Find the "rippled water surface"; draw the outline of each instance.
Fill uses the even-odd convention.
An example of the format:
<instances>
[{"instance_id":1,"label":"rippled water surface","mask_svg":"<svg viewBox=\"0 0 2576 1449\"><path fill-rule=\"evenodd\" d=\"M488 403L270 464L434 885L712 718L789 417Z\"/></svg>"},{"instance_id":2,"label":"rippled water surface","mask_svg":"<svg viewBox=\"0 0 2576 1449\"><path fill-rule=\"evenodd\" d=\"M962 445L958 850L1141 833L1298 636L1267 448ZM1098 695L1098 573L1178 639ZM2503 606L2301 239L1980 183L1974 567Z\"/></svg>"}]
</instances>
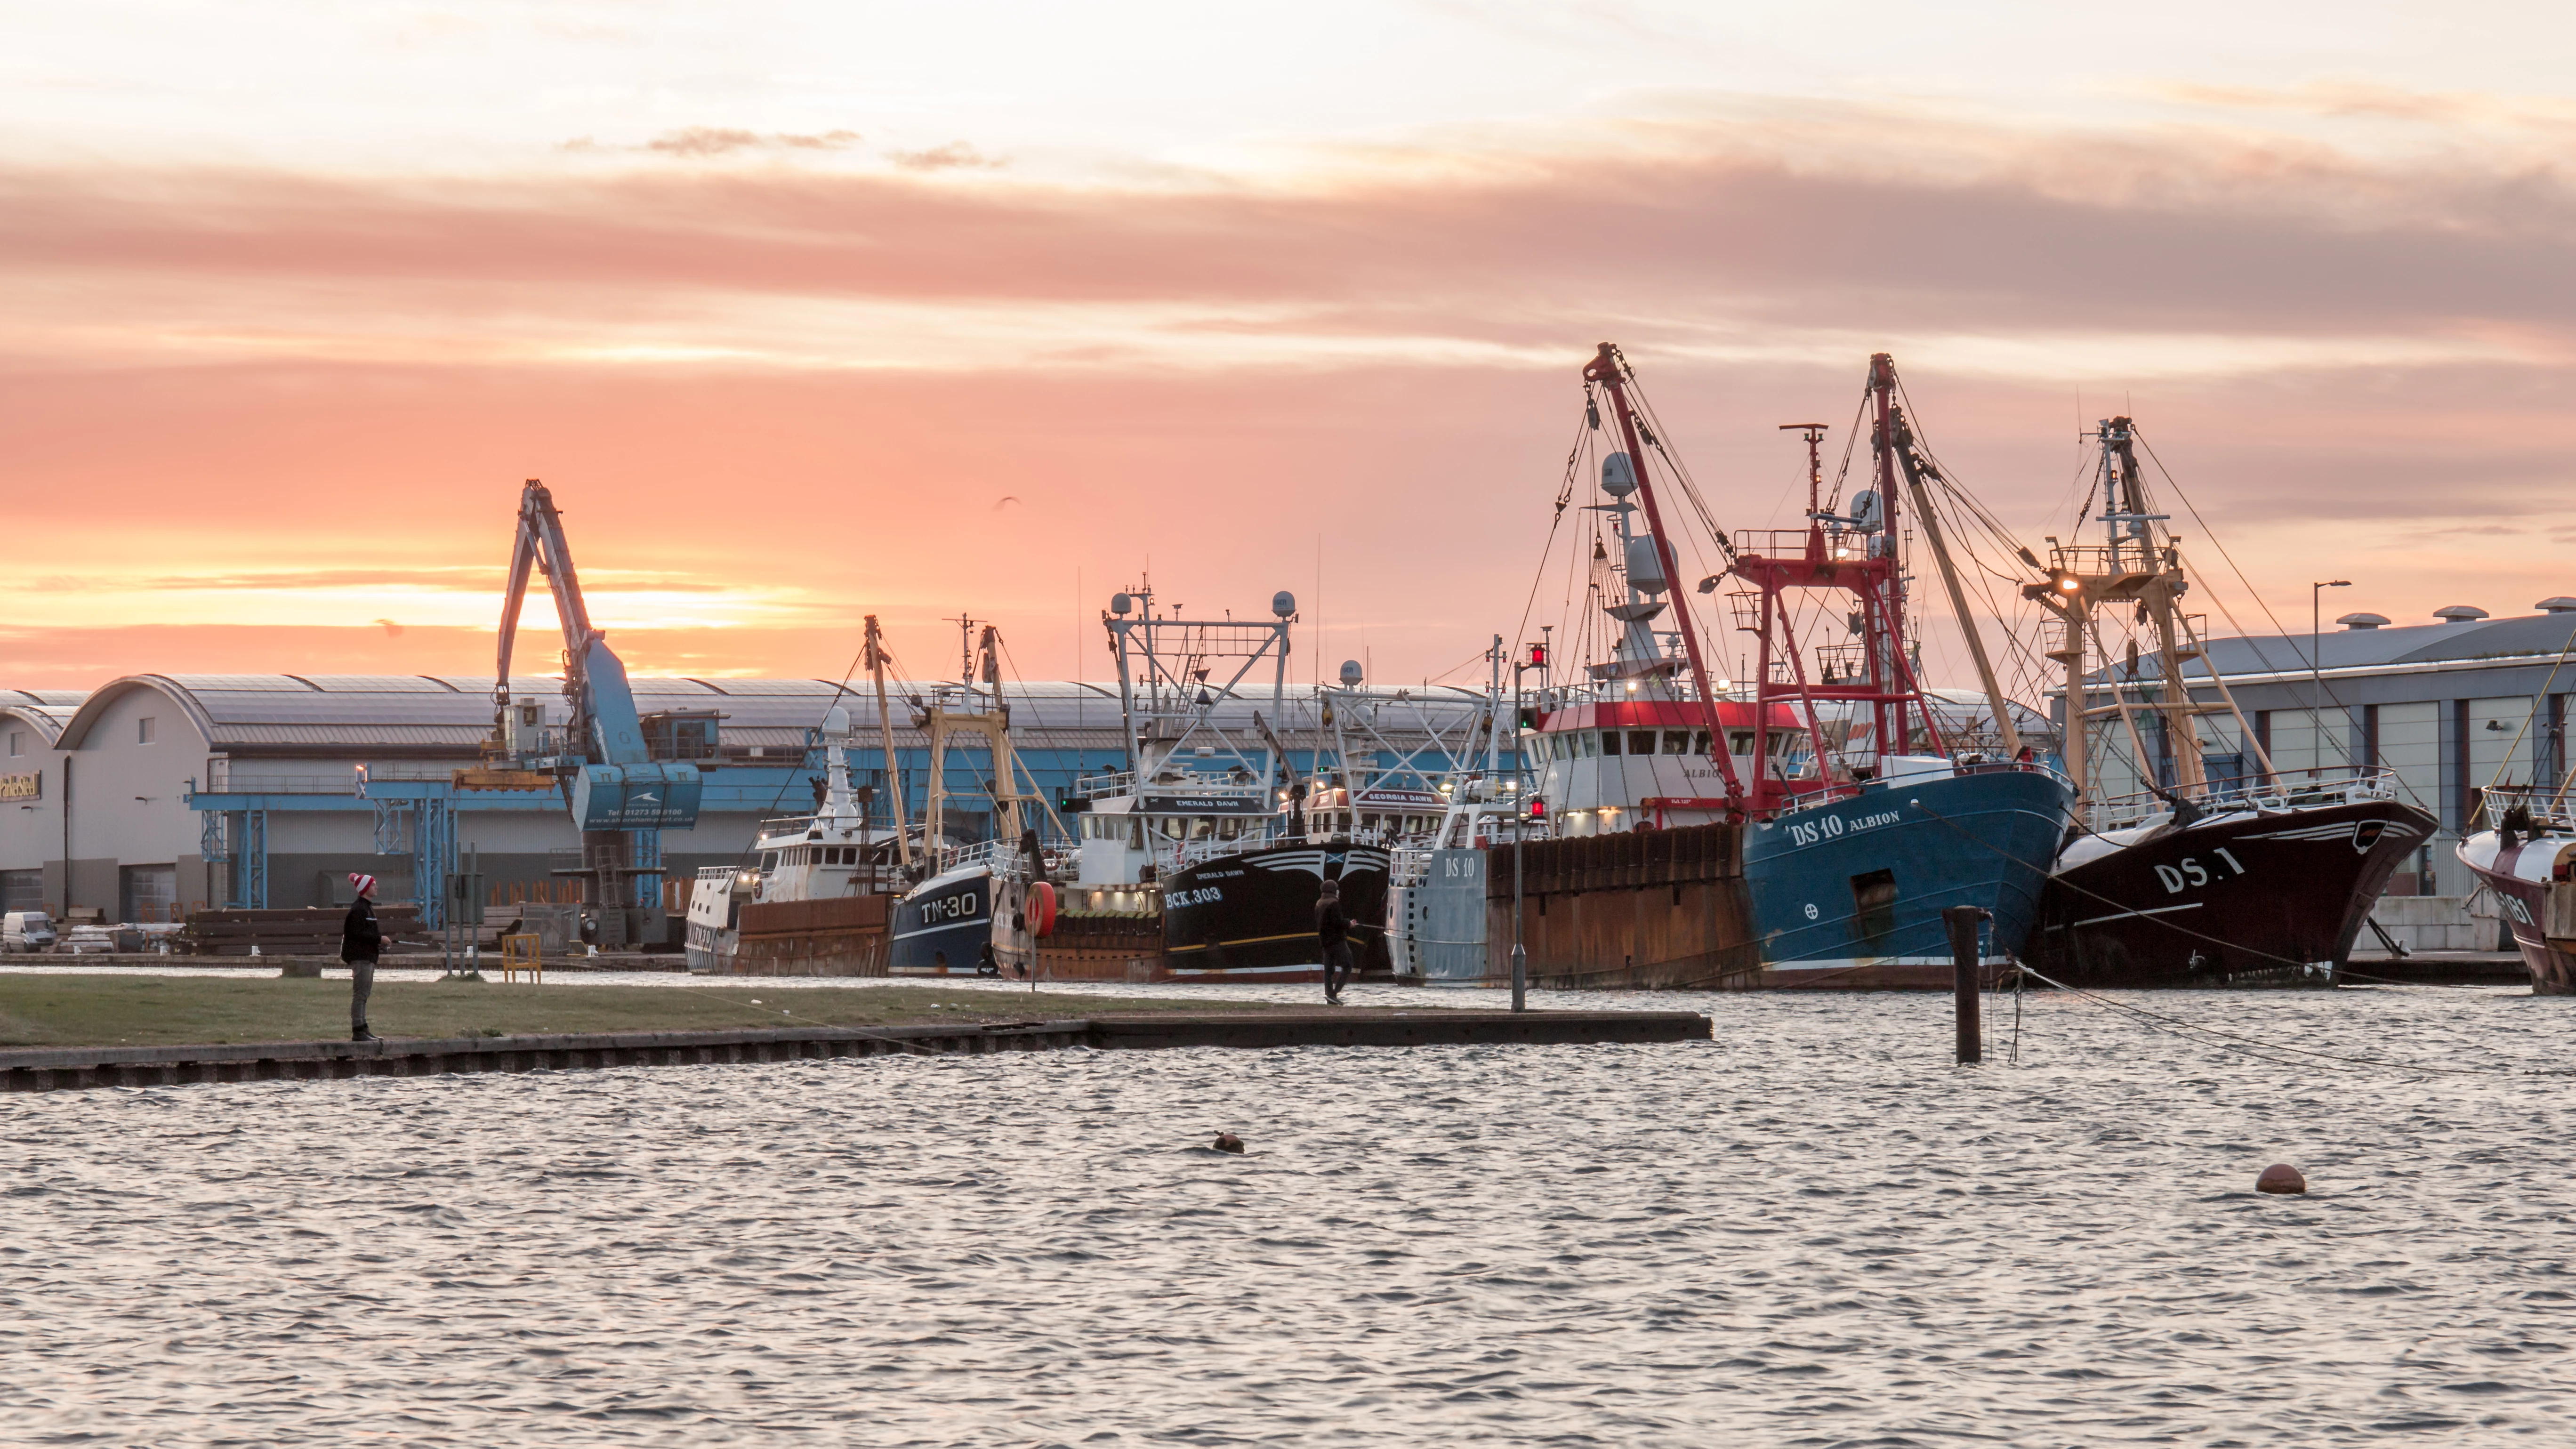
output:
<instances>
[{"instance_id":1,"label":"rippled water surface","mask_svg":"<svg viewBox=\"0 0 2576 1449\"><path fill-rule=\"evenodd\" d=\"M2053 998L2028 1003L2017 1064L1955 1069L1939 997L1621 998L1711 1011L1719 1040L1678 1046L1049 1054L62 1093L0 1101L0 1441L35 1444L2105 1444L2571 1443L2571 1141L2562 1080L2275 1065ZM2483 991L2354 991L2131 998L2279 1044L2452 1067L2557 1066L2576 1003ZM2274 1159L2306 1169L2307 1198L2259 1198L2250 1183ZM1251 1143L1243 1158L1200 1145L1222 1127Z\"/></svg>"}]
</instances>

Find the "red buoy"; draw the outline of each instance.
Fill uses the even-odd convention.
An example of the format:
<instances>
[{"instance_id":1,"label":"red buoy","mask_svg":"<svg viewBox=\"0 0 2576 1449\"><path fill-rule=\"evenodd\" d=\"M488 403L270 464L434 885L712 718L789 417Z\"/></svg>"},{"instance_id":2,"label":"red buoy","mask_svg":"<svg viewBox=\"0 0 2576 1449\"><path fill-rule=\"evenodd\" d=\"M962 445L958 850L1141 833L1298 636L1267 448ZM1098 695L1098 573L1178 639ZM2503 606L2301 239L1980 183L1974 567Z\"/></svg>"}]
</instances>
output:
<instances>
[{"instance_id":1,"label":"red buoy","mask_svg":"<svg viewBox=\"0 0 2576 1449\"><path fill-rule=\"evenodd\" d=\"M1051 935L1057 920L1057 902L1055 889L1052 883L1041 881L1033 884L1030 890L1026 915L1031 936L1045 938Z\"/></svg>"},{"instance_id":2,"label":"red buoy","mask_svg":"<svg viewBox=\"0 0 2576 1449\"><path fill-rule=\"evenodd\" d=\"M2308 1189L2303 1176L2294 1166L2278 1163L2265 1167L2255 1184L2258 1192L2269 1194L2303 1194Z\"/></svg>"}]
</instances>

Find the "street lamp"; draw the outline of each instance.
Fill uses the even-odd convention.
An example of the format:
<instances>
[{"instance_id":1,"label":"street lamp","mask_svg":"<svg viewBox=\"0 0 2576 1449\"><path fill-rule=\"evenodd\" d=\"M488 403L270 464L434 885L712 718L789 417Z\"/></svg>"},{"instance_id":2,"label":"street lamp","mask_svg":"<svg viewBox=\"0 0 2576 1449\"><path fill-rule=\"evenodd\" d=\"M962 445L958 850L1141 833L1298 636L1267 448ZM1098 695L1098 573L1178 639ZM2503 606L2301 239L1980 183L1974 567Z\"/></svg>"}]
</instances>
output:
<instances>
[{"instance_id":1,"label":"street lamp","mask_svg":"<svg viewBox=\"0 0 2576 1449\"><path fill-rule=\"evenodd\" d=\"M2319 652L2321 640L2321 592L2324 587L2349 587L2351 580L2312 582L2312 637L2311 642L2312 692L2311 726L2312 756L2311 781L2315 780L2321 767L2322 711L2322 672Z\"/></svg>"}]
</instances>

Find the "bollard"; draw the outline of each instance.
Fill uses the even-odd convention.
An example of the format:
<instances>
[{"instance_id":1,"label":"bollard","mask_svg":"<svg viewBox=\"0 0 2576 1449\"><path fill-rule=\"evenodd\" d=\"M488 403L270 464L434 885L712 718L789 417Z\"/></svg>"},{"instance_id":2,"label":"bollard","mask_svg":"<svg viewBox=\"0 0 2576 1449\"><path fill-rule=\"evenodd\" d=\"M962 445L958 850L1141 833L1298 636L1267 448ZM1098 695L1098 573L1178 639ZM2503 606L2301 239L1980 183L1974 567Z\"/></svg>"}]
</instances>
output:
<instances>
[{"instance_id":1,"label":"bollard","mask_svg":"<svg viewBox=\"0 0 2576 1449\"><path fill-rule=\"evenodd\" d=\"M1956 1059L1959 1064L1980 1064L1982 1053L1979 989L1979 925L1990 913L1973 905L1944 908L1942 915L1954 958L1954 1011L1956 1030Z\"/></svg>"}]
</instances>

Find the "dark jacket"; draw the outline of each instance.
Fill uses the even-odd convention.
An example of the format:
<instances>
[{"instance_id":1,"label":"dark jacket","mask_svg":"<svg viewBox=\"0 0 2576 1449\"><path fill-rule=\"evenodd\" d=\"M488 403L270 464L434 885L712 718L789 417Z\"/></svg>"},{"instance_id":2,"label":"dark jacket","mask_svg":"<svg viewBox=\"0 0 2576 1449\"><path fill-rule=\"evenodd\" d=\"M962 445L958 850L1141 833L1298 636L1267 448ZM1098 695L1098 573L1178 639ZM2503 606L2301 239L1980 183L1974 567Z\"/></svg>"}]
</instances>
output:
<instances>
[{"instance_id":1,"label":"dark jacket","mask_svg":"<svg viewBox=\"0 0 2576 1449\"><path fill-rule=\"evenodd\" d=\"M370 902L362 897L354 901L344 921L340 958L344 963L378 960L382 944L382 933Z\"/></svg>"},{"instance_id":2,"label":"dark jacket","mask_svg":"<svg viewBox=\"0 0 2576 1449\"><path fill-rule=\"evenodd\" d=\"M1340 943L1346 939L1349 928L1348 918L1344 915L1337 897L1327 898L1319 897L1315 909L1316 930L1322 943L1328 945Z\"/></svg>"}]
</instances>

